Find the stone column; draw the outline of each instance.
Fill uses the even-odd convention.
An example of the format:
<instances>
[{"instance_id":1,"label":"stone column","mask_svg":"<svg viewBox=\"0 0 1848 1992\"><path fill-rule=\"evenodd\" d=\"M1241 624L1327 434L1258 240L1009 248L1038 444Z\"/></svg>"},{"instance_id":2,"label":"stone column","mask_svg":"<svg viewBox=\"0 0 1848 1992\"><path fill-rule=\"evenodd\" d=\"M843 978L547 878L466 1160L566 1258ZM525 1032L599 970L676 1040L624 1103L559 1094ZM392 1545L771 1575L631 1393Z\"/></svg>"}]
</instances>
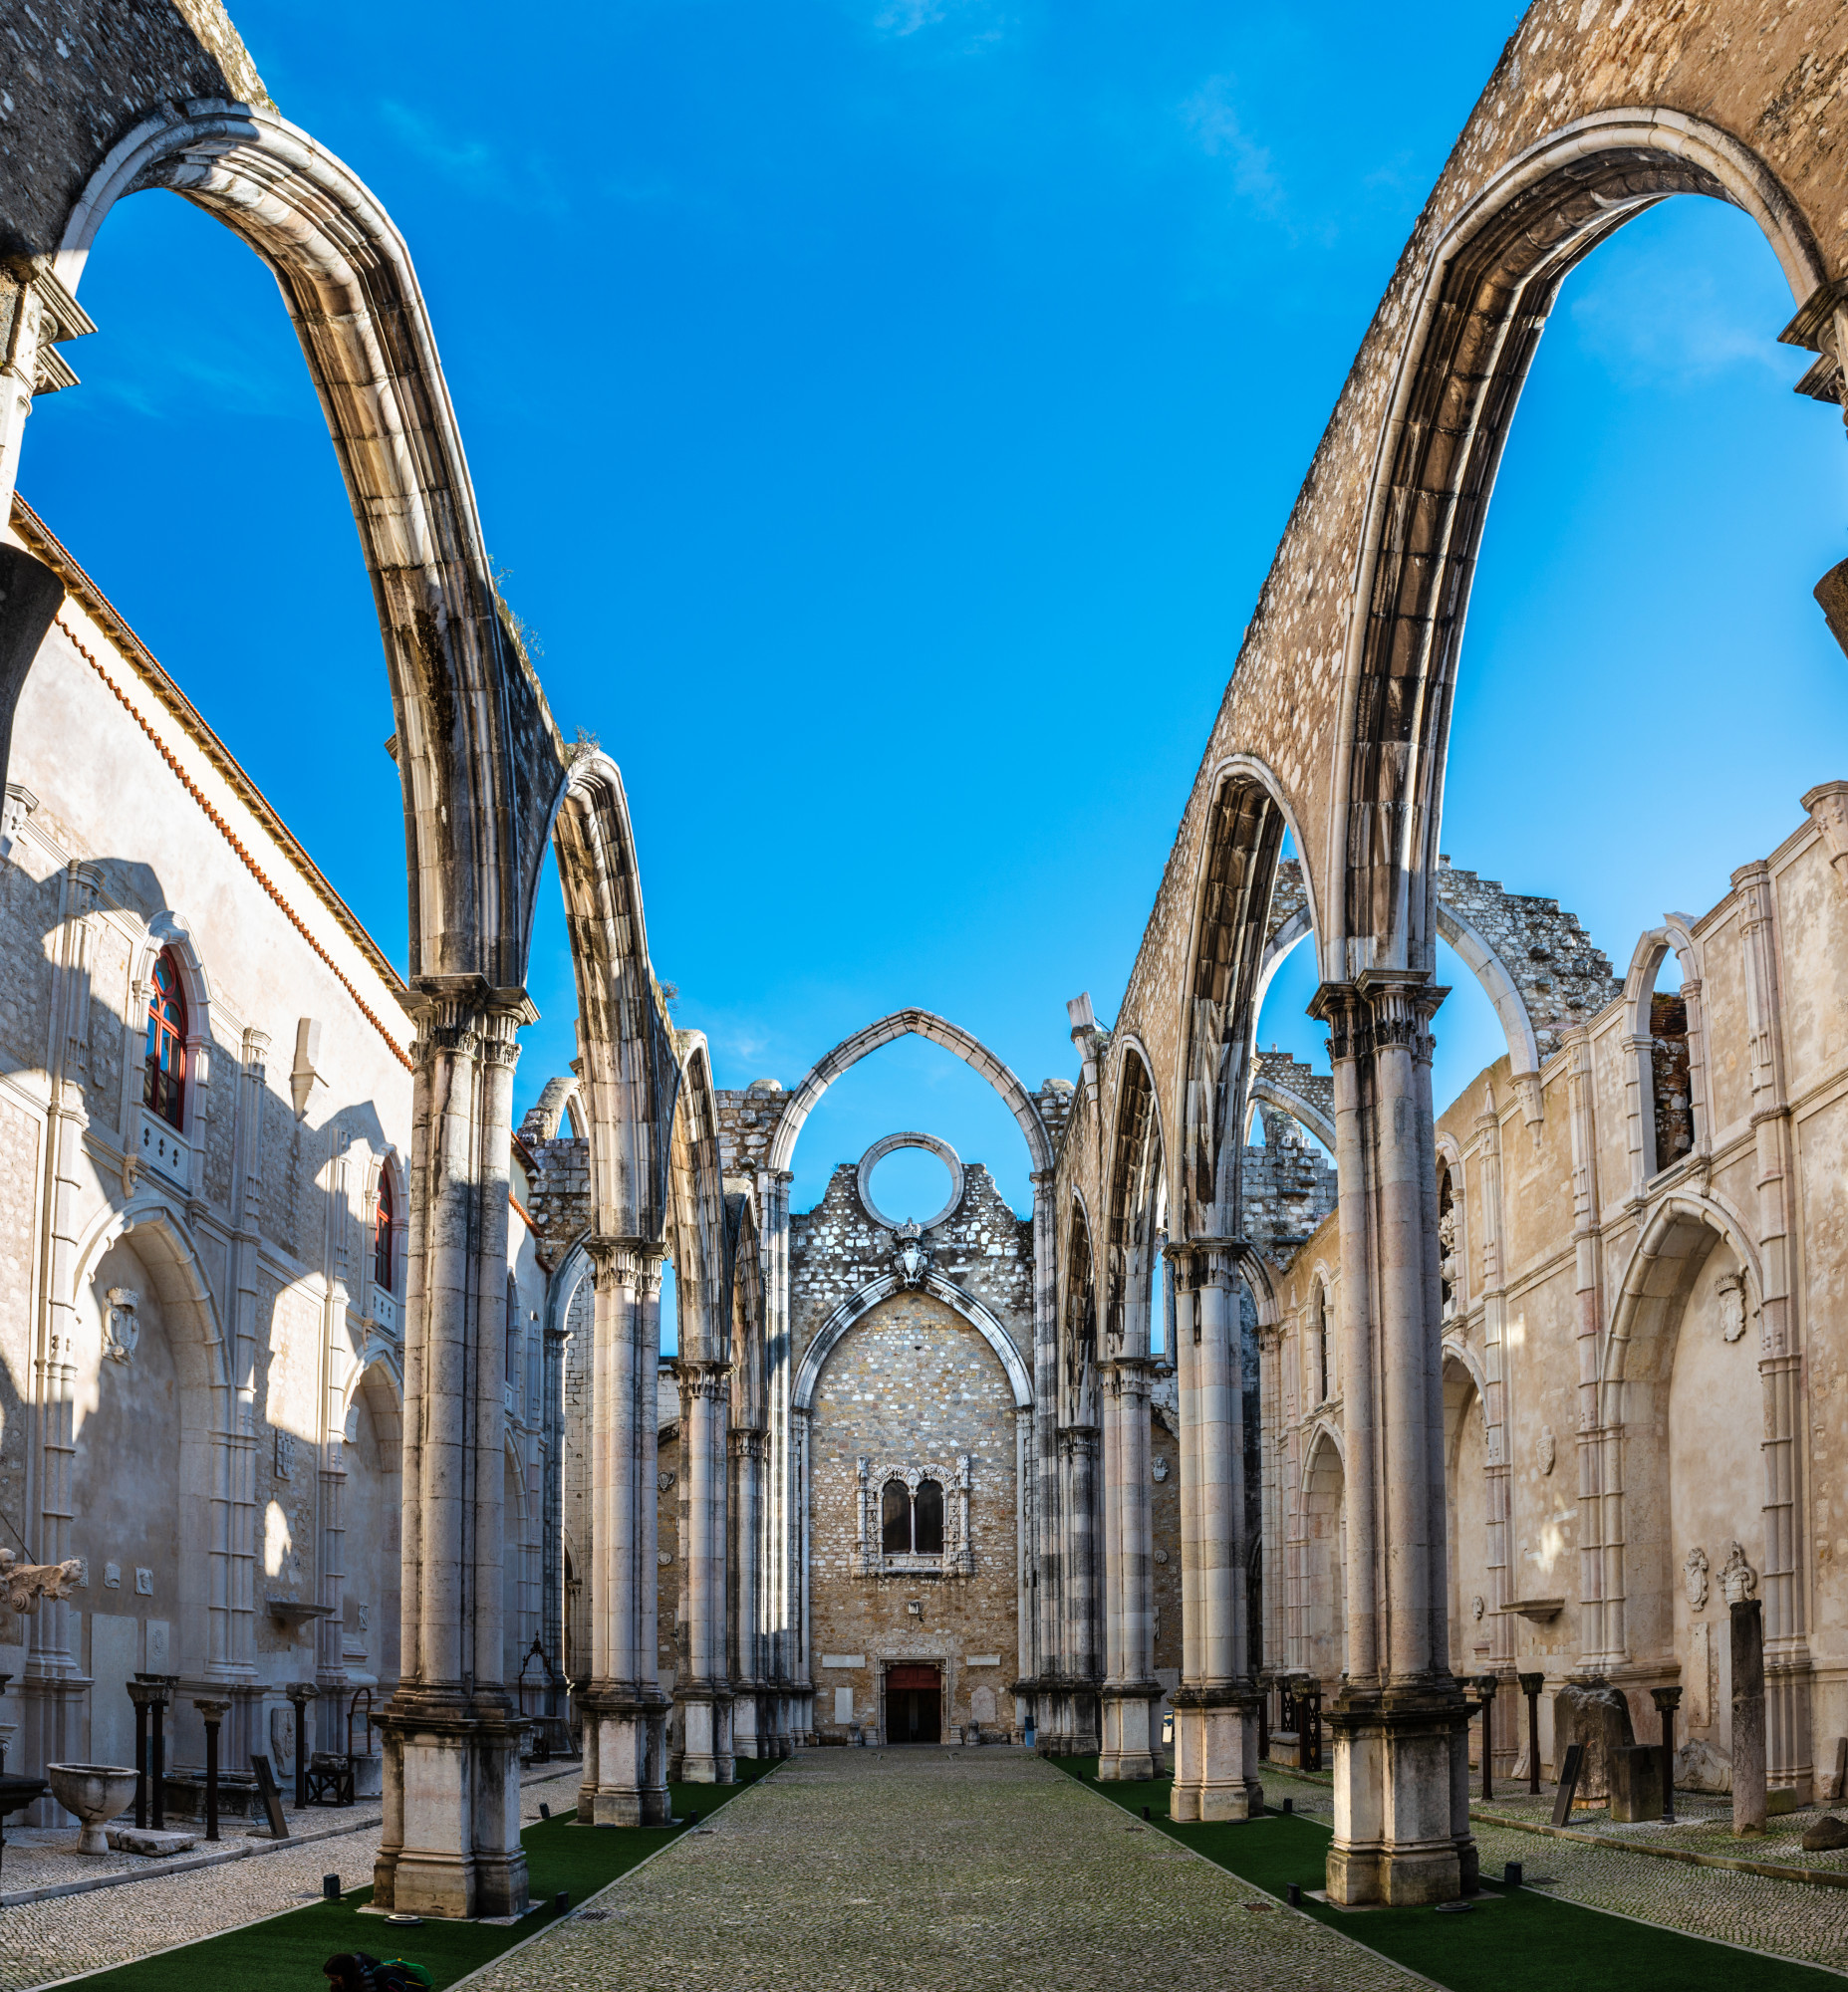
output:
<instances>
[{"instance_id":1,"label":"stone column","mask_svg":"<svg viewBox=\"0 0 1848 1992\"><path fill-rule=\"evenodd\" d=\"M1796 1791L1798 1804L1810 1803L1814 1785L1811 1725L1811 1659L1808 1646L1803 1559L1803 1435L1807 1404L1792 1241L1796 1230L1794 1143L1786 1089L1775 894L1769 867L1760 861L1731 874L1742 903L1741 935L1750 1059L1752 1121L1756 1152L1756 1237L1764 1290L1760 1298L1764 1548L1762 1584L1767 1772L1771 1785Z\"/></svg>"},{"instance_id":2,"label":"stone column","mask_svg":"<svg viewBox=\"0 0 1848 1992\"><path fill-rule=\"evenodd\" d=\"M1158 1745L1153 1718L1163 1690L1152 1674L1152 1507L1150 1485L1150 1359L1127 1355L1099 1363L1104 1464L1105 1677L1101 1691L1099 1780L1148 1780L1155 1775Z\"/></svg>"},{"instance_id":3,"label":"stone column","mask_svg":"<svg viewBox=\"0 0 1848 1992\"><path fill-rule=\"evenodd\" d=\"M79 1217L86 1160L90 919L102 878L95 867L75 861L66 868L52 1003L50 1098L47 1131L46 1253L33 1393L37 1409L39 1539L37 1560L51 1565L72 1556ZM74 1637L74 1606L47 1598L29 1619L22 1693L22 1770L37 1775L47 1763L78 1760L90 1753L82 1729L87 1683ZM26 1816L32 1824L52 1826L63 1811L48 1799L37 1802Z\"/></svg>"},{"instance_id":4,"label":"stone column","mask_svg":"<svg viewBox=\"0 0 1848 1992\"><path fill-rule=\"evenodd\" d=\"M729 1366L721 1363L680 1361L674 1366L679 1388L686 1479L682 1551L685 1570L687 1624L684 1678L676 1678L673 1697L681 1715L682 1779L687 1782L731 1783L735 1774L728 1638L727 1583L728 1535L727 1520Z\"/></svg>"},{"instance_id":5,"label":"stone column","mask_svg":"<svg viewBox=\"0 0 1848 1992\"><path fill-rule=\"evenodd\" d=\"M588 1248L595 1262L595 1371L592 1426L593 1548L591 1563L594 1679L580 1701L585 1720L585 1754L578 1814L580 1824L651 1827L665 1824L670 1814L666 1784L666 1700L658 1679L658 1382L662 1245L634 1237L590 1240Z\"/></svg>"},{"instance_id":6,"label":"stone column","mask_svg":"<svg viewBox=\"0 0 1848 1992\"><path fill-rule=\"evenodd\" d=\"M1242 1365L1235 1240L1202 1236L1170 1251L1180 1284L1184 1276L1193 1304L1179 1321L1183 1428L1191 1440L1182 1446L1184 1679L1176 1697L1178 1753L1171 1816L1183 1820L1242 1820L1261 1810L1255 1693L1248 1671ZM1185 1760L1179 1748L1183 1724L1190 1737Z\"/></svg>"},{"instance_id":7,"label":"stone column","mask_svg":"<svg viewBox=\"0 0 1848 1992\"><path fill-rule=\"evenodd\" d=\"M1098 1696L1101 1672L1099 1464L1100 1434L1097 1427L1075 1424L1059 1429L1065 1581L1062 1588L1064 1609L1063 1649L1066 1656L1064 1710L1057 1734L1062 1754L1087 1755L1099 1752Z\"/></svg>"},{"instance_id":8,"label":"stone column","mask_svg":"<svg viewBox=\"0 0 1848 1992\"><path fill-rule=\"evenodd\" d=\"M764 1579L761 1602L764 1654L770 1683L765 1705L777 1757L790 1755L797 1573L793 1561L795 1483L789 1400L792 1383L789 1272L789 1186L794 1177L787 1169L758 1171L758 1203L762 1226L767 1417L763 1482Z\"/></svg>"},{"instance_id":9,"label":"stone column","mask_svg":"<svg viewBox=\"0 0 1848 1992\"><path fill-rule=\"evenodd\" d=\"M517 1026L535 1015L521 991L491 991L475 977L423 981L406 1001L416 1019L411 1181L412 1222L406 1284L401 1678L385 1712L385 1828L375 1873L375 1900L381 1907L447 1919L524 1913L528 1874L519 1837L519 1745L524 1728L503 1678L502 1597L505 1351L511 1087Z\"/></svg>"},{"instance_id":10,"label":"stone column","mask_svg":"<svg viewBox=\"0 0 1848 1992\"><path fill-rule=\"evenodd\" d=\"M1034 1724L1042 1749L1062 1726L1060 1680L1068 1668L1064 1646L1062 1476L1059 1446L1059 1333L1055 1172L1033 1172L1034 1403L1032 1416L1033 1530L1026 1547L1031 1611L1023 1619L1023 1631L1030 1631L1031 1654L1022 1671L1034 1678Z\"/></svg>"},{"instance_id":11,"label":"stone column","mask_svg":"<svg viewBox=\"0 0 1848 1992\"><path fill-rule=\"evenodd\" d=\"M759 1622L763 1433L758 1429L734 1425L729 1434L731 1565L730 1618L730 1672L733 1695L733 1743L735 1756L756 1760L772 1753L761 1726L761 1644Z\"/></svg>"},{"instance_id":12,"label":"stone column","mask_svg":"<svg viewBox=\"0 0 1848 1992\"><path fill-rule=\"evenodd\" d=\"M1335 1832L1326 1871L1332 1900L1412 1904L1453 1898L1473 1876L1467 1819L1466 1704L1449 1667L1442 1432L1441 1328L1435 1143L1427 1022L1443 995L1423 972L1367 970L1351 984L1322 986L1312 1011L1331 1025L1341 1213L1340 1368L1343 1388L1349 1537L1349 1672L1328 1716L1334 1740Z\"/></svg>"},{"instance_id":13,"label":"stone column","mask_svg":"<svg viewBox=\"0 0 1848 1992\"><path fill-rule=\"evenodd\" d=\"M1490 1620L1490 1666L1500 1681L1514 1680L1513 1618L1511 1613L1512 1484L1509 1438L1513 1428L1506 1335L1506 1292L1501 1264L1502 1180L1498 1115L1490 1096L1475 1122L1478 1146L1480 1277L1483 1296L1486 1455L1486 1572ZM1498 1697L1493 1769L1497 1775L1509 1776L1523 1748L1519 1705L1511 1694Z\"/></svg>"}]
</instances>

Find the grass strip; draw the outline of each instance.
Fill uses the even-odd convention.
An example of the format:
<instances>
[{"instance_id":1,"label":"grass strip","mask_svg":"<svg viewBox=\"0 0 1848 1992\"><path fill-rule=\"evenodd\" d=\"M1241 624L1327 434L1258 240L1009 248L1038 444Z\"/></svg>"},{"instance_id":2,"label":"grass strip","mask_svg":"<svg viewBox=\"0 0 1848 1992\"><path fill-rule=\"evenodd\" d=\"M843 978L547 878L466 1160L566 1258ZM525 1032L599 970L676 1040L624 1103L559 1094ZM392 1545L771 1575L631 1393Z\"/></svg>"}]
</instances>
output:
<instances>
[{"instance_id":1,"label":"grass strip","mask_svg":"<svg viewBox=\"0 0 1848 1992\"><path fill-rule=\"evenodd\" d=\"M1454 1915L1427 1907L1344 1912L1308 1899L1308 1890L1323 1887L1331 1828L1308 1818L1266 1812L1262 1818L1237 1823L1180 1824L1167 1817L1173 1779L1134 1783L1096 1781L1097 1757L1051 1759L1057 1767L1137 1817L1147 1805L1151 1825L1256 1887L1281 1898L1292 1881L1304 1888L1303 1914L1455 1992L1629 1992L1641 1985L1674 1984L1678 1992L1733 1992L1746 1983L1756 1992L1840 1992L1841 1974L1799 1962L1780 1960L1548 1896L1531 1888L1505 1889L1485 1876L1475 1913Z\"/></svg>"},{"instance_id":2,"label":"grass strip","mask_svg":"<svg viewBox=\"0 0 1848 1992\"><path fill-rule=\"evenodd\" d=\"M136 1961L101 1970L70 1982L93 1992L195 1992L203 1984L293 1987L306 1992L325 1986L320 1969L330 1954L362 1950L379 1957L404 1956L430 1970L436 1988L445 1988L558 1919L554 1897L567 1890L573 1908L688 1830L693 1811L703 1820L735 1794L775 1768L771 1761L740 1760L734 1786L670 1784L670 1804L678 1825L660 1829L582 1829L573 1812L523 1829L521 1836L529 1867L531 1900L542 1905L510 1926L426 1919L419 1928L394 1928L379 1917L358 1913L374 1893L370 1885L346 1891L338 1902L319 1902ZM330 1868L341 1858L330 1849Z\"/></svg>"}]
</instances>

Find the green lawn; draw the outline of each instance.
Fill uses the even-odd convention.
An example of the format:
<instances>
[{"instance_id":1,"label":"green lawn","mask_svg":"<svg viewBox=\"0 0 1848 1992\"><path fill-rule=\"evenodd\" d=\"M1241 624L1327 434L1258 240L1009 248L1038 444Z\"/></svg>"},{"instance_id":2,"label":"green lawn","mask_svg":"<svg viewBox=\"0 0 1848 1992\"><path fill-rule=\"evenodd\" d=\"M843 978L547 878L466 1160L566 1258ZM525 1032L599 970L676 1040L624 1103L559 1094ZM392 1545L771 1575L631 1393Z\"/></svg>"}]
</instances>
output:
<instances>
[{"instance_id":1,"label":"green lawn","mask_svg":"<svg viewBox=\"0 0 1848 1992\"><path fill-rule=\"evenodd\" d=\"M392 1929L381 1918L357 1913L372 1897L371 1885L348 1891L340 1901L313 1904L149 1958L91 1974L75 1982L98 1992L196 1992L199 1985L260 1986L316 1992L325 1985L320 1966L333 1953L362 1950L381 1957L403 1956L428 1968L437 1988L446 1987L555 1920L554 1896L567 1890L573 1907L687 1830L689 1813L707 1816L737 1792L775 1768L774 1763L740 1760L736 1786L670 1785L676 1827L654 1829L580 1829L572 1812L522 1831L535 1909L513 1926L426 1921L418 1928ZM328 1843L328 1869L353 1861L355 1849L372 1844L358 1835L352 1843Z\"/></svg>"},{"instance_id":2,"label":"green lawn","mask_svg":"<svg viewBox=\"0 0 1848 1992\"><path fill-rule=\"evenodd\" d=\"M1176 1824L1167 1817L1172 1778L1139 1783L1096 1782L1096 1757L1052 1759L1058 1767L1135 1815L1148 1807L1153 1825L1241 1878L1281 1898L1292 1881L1304 1888L1303 1910L1324 1924L1455 1992L1636 1992L1637 1987L1672 1984L1681 1992L1817 1992L1842 1985L1839 1974L1802 1964L1771 1959L1550 1897L1532 1889L1507 1890L1485 1877L1472 1914L1447 1914L1430 1907L1343 1912L1308 1899L1307 1890L1323 1887L1330 1828L1308 1818L1267 1813L1260 1819L1232 1824ZM1689 1870L1687 1886L1699 1887L1698 1870Z\"/></svg>"}]
</instances>

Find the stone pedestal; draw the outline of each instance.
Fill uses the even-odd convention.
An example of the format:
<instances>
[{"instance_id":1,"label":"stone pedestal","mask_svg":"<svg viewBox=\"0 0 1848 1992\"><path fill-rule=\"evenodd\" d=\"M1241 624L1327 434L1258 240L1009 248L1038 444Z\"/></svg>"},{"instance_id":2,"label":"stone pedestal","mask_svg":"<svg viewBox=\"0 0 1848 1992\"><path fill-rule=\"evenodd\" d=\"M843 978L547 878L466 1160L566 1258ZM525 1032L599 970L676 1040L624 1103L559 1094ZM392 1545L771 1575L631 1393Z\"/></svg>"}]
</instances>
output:
<instances>
[{"instance_id":1,"label":"stone pedestal","mask_svg":"<svg viewBox=\"0 0 1848 1992\"><path fill-rule=\"evenodd\" d=\"M1254 1693L1237 1687L1190 1688L1184 1685L1171 1696L1175 1712L1176 1767L1170 1817L1179 1821L1244 1820L1263 1810L1262 1784L1257 1773L1257 1709Z\"/></svg>"},{"instance_id":2,"label":"stone pedestal","mask_svg":"<svg viewBox=\"0 0 1848 1992\"><path fill-rule=\"evenodd\" d=\"M683 1721L680 1778L682 1782L728 1784L735 1780L735 1758L733 1728L733 1697L727 1690L695 1684L676 1690L675 1699Z\"/></svg>"},{"instance_id":3,"label":"stone pedestal","mask_svg":"<svg viewBox=\"0 0 1848 1992\"><path fill-rule=\"evenodd\" d=\"M1328 1858L1327 1884L1330 1899L1346 1905L1377 1902L1400 1906L1436 1903L1475 1889L1476 1852L1466 1832L1468 1788L1467 1739L1470 1709L1453 1682L1424 1687L1396 1685L1383 1690L1344 1686L1326 1717L1334 1745L1335 1839Z\"/></svg>"},{"instance_id":4,"label":"stone pedestal","mask_svg":"<svg viewBox=\"0 0 1848 1992\"><path fill-rule=\"evenodd\" d=\"M1617 1749L1610 1759L1610 1816L1613 1821L1627 1823L1659 1820L1662 1814L1662 1753L1656 1745L1633 1745Z\"/></svg>"},{"instance_id":5,"label":"stone pedestal","mask_svg":"<svg viewBox=\"0 0 1848 1992\"><path fill-rule=\"evenodd\" d=\"M1161 1760L1158 1711L1165 1691L1159 1680L1105 1682L1100 1696L1101 1729L1098 1776L1099 1781L1147 1781L1155 1777Z\"/></svg>"},{"instance_id":6,"label":"stone pedestal","mask_svg":"<svg viewBox=\"0 0 1848 1992\"><path fill-rule=\"evenodd\" d=\"M669 1823L670 1805L666 1785L666 1724L671 1701L658 1685L651 1683L637 1691L590 1689L581 1700L584 1716L584 1764L578 1811L580 1825L657 1827Z\"/></svg>"},{"instance_id":7,"label":"stone pedestal","mask_svg":"<svg viewBox=\"0 0 1848 1992\"><path fill-rule=\"evenodd\" d=\"M521 1914L528 1904L527 1863L520 1841L519 1752L527 1725L508 1710L430 1691L400 1691L376 1723L384 1738L387 1804L380 1855L375 1870L375 1903L397 1912L456 1919Z\"/></svg>"}]
</instances>

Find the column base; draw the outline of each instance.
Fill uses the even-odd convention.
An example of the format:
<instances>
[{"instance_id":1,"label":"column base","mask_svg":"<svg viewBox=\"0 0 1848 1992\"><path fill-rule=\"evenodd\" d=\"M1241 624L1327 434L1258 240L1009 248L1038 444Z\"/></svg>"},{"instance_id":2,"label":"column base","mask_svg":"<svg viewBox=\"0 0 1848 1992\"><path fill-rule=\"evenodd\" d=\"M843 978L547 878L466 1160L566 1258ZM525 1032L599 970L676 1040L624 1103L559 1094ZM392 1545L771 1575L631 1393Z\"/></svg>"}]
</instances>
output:
<instances>
[{"instance_id":1,"label":"column base","mask_svg":"<svg viewBox=\"0 0 1848 1992\"><path fill-rule=\"evenodd\" d=\"M657 1685L594 1684L579 1700L584 1713L584 1759L577 1823L590 1826L657 1827L668 1824L671 1816L666 1779L666 1722L671 1703Z\"/></svg>"},{"instance_id":2,"label":"column base","mask_svg":"<svg viewBox=\"0 0 1848 1992\"><path fill-rule=\"evenodd\" d=\"M1175 1821L1246 1821L1263 1810L1263 1794L1257 1768L1257 1716L1255 1691L1242 1683L1180 1688L1171 1698L1175 1709L1176 1771L1170 1815Z\"/></svg>"},{"instance_id":3,"label":"column base","mask_svg":"<svg viewBox=\"0 0 1848 1992\"><path fill-rule=\"evenodd\" d=\"M1468 1828L1467 1730L1471 1712L1452 1678L1447 1675L1381 1689L1345 1684L1325 1718L1334 1744L1334 1842L1326 1862L1329 1899L1344 1904L1422 1905L1448 1900L1475 1891L1477 1857Z\"/></svg>"},{"instance_id":4,"label":"column base","mask_svg":"<svg viewBox=\"0 0 1848 1992\"><path fill-rule=\"evenodd\" d=\"M12 1753L14 1771L40 1777L49 1763L89 1761L92 1757L88 1724L90 1678L79 1674L33 1674L29 1670L17 1689L21 1704L17 1743ZM26 1809L16 1823L32 1827L55 1828L71 1824L72 1818L49 1793Z\"/></svg>"},{"instance_id":5,"label":"column base","mask_svg":"<svg viewBox=\"0 0 1848 1992\"><path fill-rule=\"evenodd\" d=\"M760 1700L757 1684L753 1681L734 1683L732 1693L733 1759L755 1760L768 1754L762 1732Z\"/></svg>"},{"instance_id":6,"label":"column base","mask_svg":"<svg viewBox=\"0 0 1848 1992\"><path fill-rule=\"evenodd\" d=\"M387 1833L375 1867L375 1904L390 1911L456 1920L523 1914L528 1904L528 1872L520 1838L519 1751L528 1725L503 1704L453 1693L416 1689L398 1693L376 1723L384 1735Z\"/></svg>"},{"instance_id":7,"label":"column base","mask_svg":"<svg viewBox=\"0 0 1848 1992\"><path fill-rule=\"evenodd\" d=\"M1100 1720L1099 1781L1149 1781L1157 1775L1162 1759L1154 1715L1165 1692L1159 1681L1105 1682L1100 1695Z\"/></svg>"},{"instance_id":8,"label":"column base","mask_svg":"<svg viewBox=\"0 0 1848 1992\"><path fill-rule=\"evenodd\" d=\"M688 1783L730 1784L735 1781L735 1756L733 1736L733 1696L728 1689L695 1684L676 1690L675 1702L680 1714L682 1743L679 1780Z\"/></svg>"}]
</instances>

